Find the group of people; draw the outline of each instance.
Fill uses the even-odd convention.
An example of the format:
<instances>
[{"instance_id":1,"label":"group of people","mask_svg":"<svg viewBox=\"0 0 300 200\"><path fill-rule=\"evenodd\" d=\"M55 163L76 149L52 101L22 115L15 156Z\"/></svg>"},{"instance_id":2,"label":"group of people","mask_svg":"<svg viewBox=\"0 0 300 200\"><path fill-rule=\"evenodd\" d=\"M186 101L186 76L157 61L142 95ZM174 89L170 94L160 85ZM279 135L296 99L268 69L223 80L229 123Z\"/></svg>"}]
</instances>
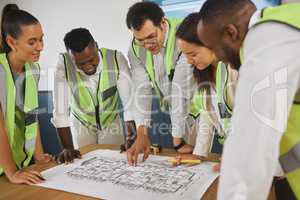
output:
<instances>
[{"instance_id":1,"label":"group of people","mask_svg":"<svg viewBox=\"0 0 300 200\"><path fill-rule=\"evenodd\" d=\"M129 8L125 21L133 37L127 56L129 63L120 51L99 47L89 30L82 28L73 29L64 36L66 51L59 55L54 78L54 109L52 121L57 130L63 150L60 154L54 156L44 153L41 141L38 118L38 87L40 66L37 62L43 49L43 31L39 20L13 3L4 6L1 22L0 91L0 175L4 173L11 183L34 184L43 181L38 172L25 168L33 163L46 163L54 160L59 163L68 163L81 156L78 148L94 143L111 144L122 144L122 150L126 151L128 164L136 167L139 154L143 152L143 160L146 160L150 152L149 129L151 125L152 101L154 95L158 100L161 110L170 114L174 149L179 153L178 159L201 159L208 156L215 145L224 146L221 165L215 166L214 170L221 170L218 199L266 199L274 177L279 175L286 177L295 196L300 199L300 128L297 122L300 117L299 97L300 59L298 50L300 46L300 3L291 3L258 10L251 0L206 0L199 12L189 14L184 20L168 19L161 8L154 2L137 2Z\"/></svg>"}]
</instances>

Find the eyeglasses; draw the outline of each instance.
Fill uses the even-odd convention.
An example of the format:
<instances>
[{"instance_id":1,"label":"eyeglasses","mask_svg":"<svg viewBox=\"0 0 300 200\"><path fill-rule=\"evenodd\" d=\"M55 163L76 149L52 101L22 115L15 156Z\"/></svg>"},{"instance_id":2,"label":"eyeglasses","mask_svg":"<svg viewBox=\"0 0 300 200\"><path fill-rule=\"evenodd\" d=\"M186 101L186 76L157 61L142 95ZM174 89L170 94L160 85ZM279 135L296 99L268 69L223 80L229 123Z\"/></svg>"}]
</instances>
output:
<instances>
[{"instance_id":1,"label":"eyeglasses","mask_svg":"<svg viewBox=\"0 0 300 200\"><path fill-rule=\"evenodd\" d=\"M152 45L150 44L154 44L158 42L158 31L156 28L156 31L152 34L148 36L148 37L144 39L140 39L134 38L134 43L135 45L144 46L147 44Z\"/></svg>"}]
</instances>

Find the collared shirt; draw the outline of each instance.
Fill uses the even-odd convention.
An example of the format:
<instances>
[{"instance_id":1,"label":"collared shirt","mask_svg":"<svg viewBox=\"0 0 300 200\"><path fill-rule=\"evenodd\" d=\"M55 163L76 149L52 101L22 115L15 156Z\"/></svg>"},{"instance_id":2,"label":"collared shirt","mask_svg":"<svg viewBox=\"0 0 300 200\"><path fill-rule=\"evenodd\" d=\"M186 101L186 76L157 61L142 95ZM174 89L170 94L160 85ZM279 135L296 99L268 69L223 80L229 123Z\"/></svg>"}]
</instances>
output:
<instances>
[{"instance_id":1,"label":"collared shirt","mask_svg":"<svg viewBox=\"0 0 300 200\"><path fill-rule=\"evenodd\" d=\"M300 31L283 24L272 22L263 23L254 27L252 26L258 21L261 11L257 11L253 15L249 24L250 29L247 34L244 43L244 62L240 69L235 101L235 106L232 119L232 131L225 144L222 160L221 175L218 194L218 199L254 199L259 200L267 198L278 162L279 154L279 144L287 124L287 116L292 105L295 93L300 87L300 59L299 55L300 43Z\"/></svg>"},{"instance_id":2,"label":"collared shirt","mask_svg":"<svg viewBox=\"0 0 300 200\"><path fill-rule=\"evenodd\" d=\"M184 133L184 123L185 115L178 114L178 112L182 112L185 106L181 104L177 107L173 107L173 103L171 103L172 97L183 98L187 98L189 91L184 90L184 88L191 88L188 86L192 80L192 69L188 63L185 56L180 56L175 64L175 69L174 76L172 81L170 81L166 71L165 63L165 59L166 43L168 39L168 26L163 47L158 54L153 56L154 63L154 67L155 79L157 84L164 96L164 100L170 105L172 104L171 118L172 122L172 132L173 136L178 134L178 137L182 137ZM133 81L135 84L135 96L134 111L135 119L137 126L142 125L149 126L151 118L152 106L152 86L150 82L144 65L134 54L132 48L129 48L128 56L131 66ZM175 50L179 53L179 48Z\"/></svg>"},{"instance_id":3,"label":"collared shirt","mask_svg":"<svg viewBox=\"0 0 300 200\"><path fill-rule=\"evenodd\" d=\"M54 84L54 108L52 122L56 128L67 127L71 126L69 115L69 107L71 96L72 95L67 81L65 75L64 57L60 54L59 57L55 73ZM121 52L117 52L117 58L120 70L119 78L117 82L117 86L121 99L124 111L124 120L127 121L133 120L131 115L132 97L132 83L127 61L124 56ZM97 95L97 90L99 82L99 76L101 72L103 65L103 61L99 52L100 61L95 74L91 75L87 75L81 70L77 69L81 76L85 85L90 91L94 99ZM74 59L73 64L75 65Z\"/></svg>"}]
</instances>

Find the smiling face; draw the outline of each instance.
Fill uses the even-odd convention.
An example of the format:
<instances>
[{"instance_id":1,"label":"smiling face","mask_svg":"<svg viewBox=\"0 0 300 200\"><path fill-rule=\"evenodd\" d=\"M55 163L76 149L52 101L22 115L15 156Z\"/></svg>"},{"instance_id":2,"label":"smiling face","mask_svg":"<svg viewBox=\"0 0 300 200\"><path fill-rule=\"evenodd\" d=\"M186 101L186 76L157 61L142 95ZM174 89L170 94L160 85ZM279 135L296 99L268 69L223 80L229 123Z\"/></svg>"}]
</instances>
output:
<instances>
[{"instance_id":1,"label":"smiling face","mask_svg":"<svg viewBox=\"0 0 300 200\"><path fill-rule=\"evenodd\" d=\"M216 57L213 52L209 49L203 46L202 46L187 42L186 41L181 39L177 39L177 41L178 45L182 52L187 57L188 63L194 65L197 69L202 70L206 69L207 67L215 62L216 62Z\"/></svg>"},{"instance_id":2,"label":"smiling face","mask_svg":"<svg viewBox=\"0 0 300 200\"><path fill-rule=\"evenodd\" d=\"M99 64L100 58L99 59L98 49L96 43L91 43L81 52L79 53L75 53L77 52L72 53L75 61L75 63L79 69L83 71L86 75L93 75L96 71Z\"/></svg>"},{"instance_id":3,"label":"smiling face","mask_svg":"<svg viewBox=\"0 0 300 200\"><path fill-rule=\"evenodd\" d=\"M41 25L38 22L37 24L27 25L22 25L21 27L21 31L17 38L13 38L9 34L6 39L7 43L19 59L25 62L36 62L38 61L40 57L40 53L43 49L43 33Z\"/></svg>"},{"instance_id":4,"label":"smiling face","mask_svg":"<svg viewBox=\"0 0 300 200\"><path fill-rule=\"evenodd\" d=\"M153 54L158 54L163 46L165 38L166 31L166 27L167 23L165 19L163 19L159 26L155 26L151 20L146 20L139 31L132 28L131 30L133 33L135 40L136 43L141 46L148 50Z\"/></svg>"}]
</instances>

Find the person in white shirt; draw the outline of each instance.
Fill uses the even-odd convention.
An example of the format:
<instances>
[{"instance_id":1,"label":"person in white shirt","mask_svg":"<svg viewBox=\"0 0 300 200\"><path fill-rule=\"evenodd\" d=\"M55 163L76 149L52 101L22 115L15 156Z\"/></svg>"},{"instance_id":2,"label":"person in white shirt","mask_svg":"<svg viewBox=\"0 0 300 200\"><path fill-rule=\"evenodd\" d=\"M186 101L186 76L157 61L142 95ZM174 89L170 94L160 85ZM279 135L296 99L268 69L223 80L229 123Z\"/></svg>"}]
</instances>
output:
<instances>
[{"instance_id":1,"label":"person in white shirt","mask_svg":"<svg viewBox=\"0 0 300 200\"><path fill-rule=\"evenodd\" d=\"M134 38L129 50L128 56L131 67L133 81L135 84L135 91L134 116L138 128L136 141L133 145L127 152L129 164L137 164L138 153L144 153L144 159L148 158L150 143L147 129L150 125L152 107L152 90L159 99L160 105L160 109L164 111L170 112L172 124L172 133L174 146L178 151L183 153L188 152L192 152L192 146L183 143L183 139L186 134L185 125L185 120L176 116L176 112L181 112L181 107L175 108L171 108L171 96L177 96L180 98L185 95L185 88L192 79L192 69L176 45L175 35L177 26L179 25L180 21L165 18L162 9L156 3L150 2L138 2L129 8L126 21L128 28L132 31Z\"/></svg>"},{"instance_id":2,"label":"person in white shirt","mask_svg":"<svg viewBox=\"0 0 300 200\"><path fill-rule=\"evenodd\" d=\"M178 45L194 69L194 85L190 95L186 97L186 101L191 102L191 97L195 98L195 94L200 96L202 102L200 106L199 115L196 119L197 125L195 129L197 133L193 154L181 154L177 157L178 165L181 159L200 159L208 156L208 153L211 152L212 148L220 147L223 143L225 137L230 129L230 127L225 127L224 119L228 120L227 123L229 125L234 102L235 85L237 80L237 71L219 61L215 54L201 43L197 36L197 25L200 19L199 13L190 13L183 21L178 28L176 35ZM224 113L221 112L219 105L224 102L228 116L224 117ZM219 102L217 91L224 100L225 101ZM185 112L188 116L188 107ZM225 87L220 90L218 86ZM225 73L220 73L224 70Z\"/></svg>"},{"instance_id":3,"label":"person in white shirt","mask_svg":"<svg viewBox=\"0 0 300 200\"><path fill-rule=\"evenodd\" d=\"M126 59L121 52L104 48L98 49L98 46L88 29L78 28L72 30L65 35L64 40L67 52L59 55L58 61L55 73L54 88L54 109L52 122L58 131L62 146L65 150L57 158L59 162L70 162L75 158L80 157L80 153L76 150L72 150L91 144L120 144L124 141L123 130L123 122L119 115L123 109L124 113L125 129L129 135L133 135L135 130L134 122L130 112L132 88L131 76ZM119 103L122 102L122 107Z\"/></svg>"},{"instance_id":4,"label":"person in white shirt","mask_svg":"<svg viewBox=\"0 0 300 200\"><path fill-rule=\"evenodd\" d=\"M266 10L275 12L280 9L281 16L288 16L286 20L292 20L299 25L299 18L294 18L300 11L300 4L286 4L280 7L272 8L267 8L262 11L256 9L254 3L249 0L207 0L200 11L201 19L198 25L198 36L203 44L214 51L218 57L227 62L239 70L239 80L237 86L232 122L232 131L225 144L222 160L220 180L218 194L218 199L266 199L276 170L279 157L279 146L287 125L289 112L292 106L295 95L300 86L300 59L299 55L300 41L300 29L275 20L271 21L261 22ZM242 66L240 58L244 59ZM294 155L297 155L295 150Z\"/></svg>"}]
</instances>

